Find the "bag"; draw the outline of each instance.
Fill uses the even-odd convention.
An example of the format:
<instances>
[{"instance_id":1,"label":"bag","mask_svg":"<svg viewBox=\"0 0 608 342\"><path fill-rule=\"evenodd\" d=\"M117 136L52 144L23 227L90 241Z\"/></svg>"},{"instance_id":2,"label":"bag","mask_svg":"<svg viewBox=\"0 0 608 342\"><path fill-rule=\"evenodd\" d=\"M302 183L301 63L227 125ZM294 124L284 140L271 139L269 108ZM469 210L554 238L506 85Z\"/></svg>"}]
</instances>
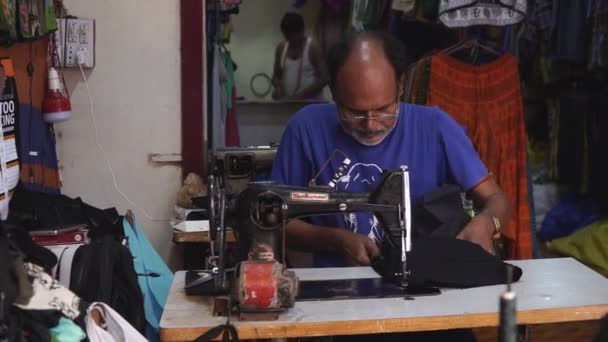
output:
<instances>
[{"instance_id":1,"label":"bag","mask_svg":"<svg viewBox=\"0 0 608 342\"><path fill-rule=\"evenodd\" d=\"M119 314L109 306L100 302L95 302L89 307L85 321L87 335L90 342L121 342L125 341L132 342L146 342L148 341ZM99 312L104 323L105 329L99 326L93 319L91 313L95 311Z\"/></svg>"},{"instance_id":2,"label":"bag","mask_svg":"<svg viewBox=\"0 0 608 342\"><path fill-rule=\"evenodd\" d=\"M106 235L96 239L90 243L79 247L74 256L70 280L70 289L84 300L88 302L103 302L109 305L130 323L139 332L144 332L146 323L143 302L143 295L138 282L138 275L134 268L133 257L126 247L110 235Z\"/></svg>"}]
</instances>

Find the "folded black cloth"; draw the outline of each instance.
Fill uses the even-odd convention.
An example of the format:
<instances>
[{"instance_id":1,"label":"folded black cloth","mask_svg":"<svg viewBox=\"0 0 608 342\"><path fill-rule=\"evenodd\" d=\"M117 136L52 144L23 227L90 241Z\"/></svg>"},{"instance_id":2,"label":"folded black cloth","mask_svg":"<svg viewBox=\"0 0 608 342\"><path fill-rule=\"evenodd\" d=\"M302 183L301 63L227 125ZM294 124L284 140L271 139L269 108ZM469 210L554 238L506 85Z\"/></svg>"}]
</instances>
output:
<instances>
[{"instance_id":1,"label":"folded black cloth","mask_svg":"<svg viewBox=\"0 0 608 342\"><path fill-rule=\"evenodd\" d=\"M418 203L412 210L412 234L413 238L424 237L456 237L458 234L472 218L465 211L463 204L462 191L459 186L452 184L444 184L435 190L424 195Z\"/></svg>"},{"instance_id":2,"label":"folded black cloth","mask_svg":"<svg viewBox=\"0 0 608 342\"><path fill-rule=\"evenodd\" d=\"M408 255L407 263L410 271L409 286L413 288L431 287L464 288L503 284L507 283L508 268L512 267L512 281L516 282L521 278L523 271L518 267L507 263L486 251L479 245L468 241L451 238L420 238L415 240ZM376 272L384 278L390 280L396 280L394 274L401 271L401 253L400 248L392 248L384 244L382 257L374 260L372 266Z\"/></svg>"}]
</instances>

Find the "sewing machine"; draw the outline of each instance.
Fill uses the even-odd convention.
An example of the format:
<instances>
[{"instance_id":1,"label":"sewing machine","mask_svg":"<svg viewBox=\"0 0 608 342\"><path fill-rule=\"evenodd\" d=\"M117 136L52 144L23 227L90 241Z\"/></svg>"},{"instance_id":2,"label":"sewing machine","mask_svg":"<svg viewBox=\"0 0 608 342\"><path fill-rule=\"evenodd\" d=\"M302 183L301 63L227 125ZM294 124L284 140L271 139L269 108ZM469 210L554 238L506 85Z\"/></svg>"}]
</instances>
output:
<instances>
[{"instance_id":1,"label":"sewing machine","mask_svg":"<svg viewBox=\"0 0 608 342\"><path fill-rule=\"evenodd\" d=\"M210 166L209 173L218 178L219 185L224 188L227 194L235 194L245 189L249 182L255 181L260 177L270 172L277 150L277 145L272 144L267 146L228 147L216 148L211 151L209 163Z\"/></svg>"},{"instance_id":2,"label":"sewing machine","mask_svg":"<svg viewBox=\"0 0 608 342\"><path fill-rule=\"evenodd\" d=\"M383 229L383 255L372 262L384 281L398 285L400 297L415 294L439 294L437 289L414 289L409 287L408 279L411 271L407 261L411 246L411 206L409 196L409 176L407 168L399 170L385 171L376 189L369 193L340 192L328 186L295 187L268 182L250 182L244 190L229 198L215 176L209 176L209 200L211 255L208 260L208 270L200 273L198 279L187 280L186 290L195 286L204 287L198 294L211 295L227 295L229 300L217 305L216 314L225 314L234 304L243 320L275 319L280 312L293 306L298 295L299 283L294 273L287 269L285 258L285 226L289 220L311 216L349 213L354 212L371 212L378 218ZM238 243L238 261L235 268L226 267L226 253L225 234L227 226L232 227L236 235Z\"/></svg>"}]
</instances>

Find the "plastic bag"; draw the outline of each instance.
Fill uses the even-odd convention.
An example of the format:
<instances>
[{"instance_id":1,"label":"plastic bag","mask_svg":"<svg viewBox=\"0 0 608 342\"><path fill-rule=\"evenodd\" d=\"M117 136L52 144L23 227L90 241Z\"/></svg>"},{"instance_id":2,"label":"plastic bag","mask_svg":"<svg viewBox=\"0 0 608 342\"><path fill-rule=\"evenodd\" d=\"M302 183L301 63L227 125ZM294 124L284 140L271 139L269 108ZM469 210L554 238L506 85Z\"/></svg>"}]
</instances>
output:
<instances>
[{"instance_id":1,"label":"plastic bag","mask_svg":"<svg viewBox=\"0 0 608 342\"><path fill-rule=\"evenodd\" d=\"M86 332L90 342L121 342L125 341L134 342L147 342L146 338L142 335L134 328L121 316L109 306L100 302L93 302L87 311L87 315L85 319ZM92 314L93 311L98 311L102 319L102 326L98 325L93 319Z\"/></svg>"}]
</instances>

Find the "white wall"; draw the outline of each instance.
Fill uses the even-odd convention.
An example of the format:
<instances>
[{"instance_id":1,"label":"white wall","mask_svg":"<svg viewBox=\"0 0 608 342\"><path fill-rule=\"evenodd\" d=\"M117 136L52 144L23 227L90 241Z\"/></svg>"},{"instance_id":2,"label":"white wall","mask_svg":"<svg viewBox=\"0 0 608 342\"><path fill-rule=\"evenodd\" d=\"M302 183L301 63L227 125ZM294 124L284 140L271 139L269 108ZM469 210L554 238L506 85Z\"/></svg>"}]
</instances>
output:
<instances>
[{"instance_id":1,"label":"white wall","mask_svg":"<svg viewBox=\"0 0 608 342\"><path fill-rule=\"evenodd\" d=\"M152 222L125 200L115 188L104 158L108 158L114 170L118 186L135 204L157 218L167 218L174 203L175 194L181 183L181 169L172 166L154 167L148 164L147 153L177 153L181 152L179 0L63 0L69 13L76 16L94 18L96 22L96 67L87 72L99 131L100 145L108 152L105 157L96 145L85 85L78 70L67 70L65 76L70 92L74 117L68 122L56 124L58 154L63 182L63 193L71 197L80 196L85 202L101 208L116 207L123 215L128 208L133 210L147 235L161 255L173 265L177 262L169 258L173 244L171 231L166 221Z\"/></svg>"},{"instance_id":2,"label":"white wall","mask_svg":"<svg viewBox=\"0 0 608 342\"><path fill-rule=\"evenodd\" d=\"M297 12L303 15L307 30L312 33L320 6L320 0L310 0L299 9L291 5L291 0L243 0L239 9L239 14L231 16L234 29L227 47L230 51L233 59L238 66L235 76L235 81L237 88L237 96L244 96L248 100L262 100L254 95L250 89L250 78L257 73L262 72L272 76L275 49L278 43L284 39L280 30L280 22L285 12ZM264 100L271 100L270 94Z\"/></svg>"}]
</instances>

